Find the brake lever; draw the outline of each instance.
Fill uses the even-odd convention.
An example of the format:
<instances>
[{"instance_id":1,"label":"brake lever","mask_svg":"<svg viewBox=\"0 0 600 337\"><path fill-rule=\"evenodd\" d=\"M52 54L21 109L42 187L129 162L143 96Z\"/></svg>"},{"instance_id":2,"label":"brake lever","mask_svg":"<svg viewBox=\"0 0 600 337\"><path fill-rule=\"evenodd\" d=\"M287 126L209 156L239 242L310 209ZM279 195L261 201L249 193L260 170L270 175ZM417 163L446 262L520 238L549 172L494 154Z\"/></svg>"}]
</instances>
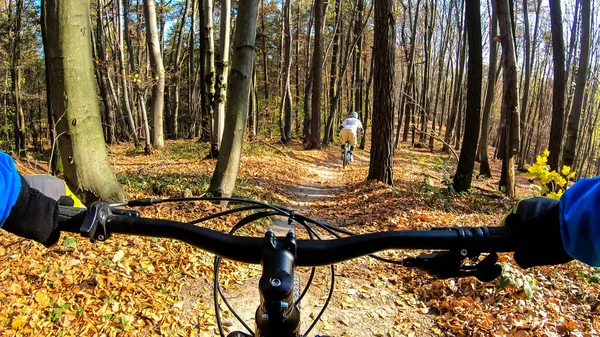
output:
<instances>
[{"instance_id":1,"label":"brake lever","mask_svg":"<svg viewBox=\"0 0 600 337\"><path fill-rule=\"evenodd\" d=\"M475 254L467 255L465 250L458 251L454 250L452 251L445 251L419 255L415 258L408 258L403 260L403 265L407 267L417 268L428 273L430 275L442 279L464 277L473 276L483 282L491 281L500 276L502 270L501 266L497 265L498 257L496 253L490 253L481 261L475 265L463 265L463 260L469 258L473 260L477 258L480 254Z\"/></svg>"},{"instance_id":2,"label":"brake lever","mask_svg":"<svg viewBox=\"0 0 600 337\"><path fill-rule=\"evenodd\" d=\"M92 203L87 209L86 214L81 227L80 228L80 234L84 237L89 237L91 242L100 241L104 241L109 238L110 234L106 229L106 223L108 216L112 213L108 203L96 201Z\"/></svg>"}]
</instances>

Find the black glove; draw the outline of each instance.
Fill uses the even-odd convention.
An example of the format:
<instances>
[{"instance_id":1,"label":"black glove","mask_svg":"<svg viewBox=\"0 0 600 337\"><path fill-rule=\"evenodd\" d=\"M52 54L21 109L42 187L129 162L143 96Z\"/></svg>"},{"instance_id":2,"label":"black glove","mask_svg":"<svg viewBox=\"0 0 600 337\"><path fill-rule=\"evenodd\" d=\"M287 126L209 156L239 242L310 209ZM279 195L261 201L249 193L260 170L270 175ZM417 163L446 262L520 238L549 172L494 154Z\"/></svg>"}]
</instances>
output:
<instances>
[{"instance_id":1,"label":"black glove","mask_svg":"<svg viewBox=\"0 0 600 337\"><path fill-rule=\"evenodd\" d=\"M22 186L18 198L2 228L18 236L36 241L47 247L54 245L58 240L60 236L60 232L58 229L58 202L55 200L46 196L36 189L30 187L26 181L21 177Z\"/></svg>"},{"instance_id":2,"label":"black glove","mask_svg":"<svg viewBox=\"0 0 600 337\"><path fill-rule=\"evenodd\" d=\"M566 263L574 259L565 252L560 230L559 205L558 200L542 197L535 197L520 200L511 213L503 221L505 225L511 227L515 232L517 243L517 248L514 254L514 260L520 267L525 268L544 265L554 265Z\"/></svg>"}]
</instances>

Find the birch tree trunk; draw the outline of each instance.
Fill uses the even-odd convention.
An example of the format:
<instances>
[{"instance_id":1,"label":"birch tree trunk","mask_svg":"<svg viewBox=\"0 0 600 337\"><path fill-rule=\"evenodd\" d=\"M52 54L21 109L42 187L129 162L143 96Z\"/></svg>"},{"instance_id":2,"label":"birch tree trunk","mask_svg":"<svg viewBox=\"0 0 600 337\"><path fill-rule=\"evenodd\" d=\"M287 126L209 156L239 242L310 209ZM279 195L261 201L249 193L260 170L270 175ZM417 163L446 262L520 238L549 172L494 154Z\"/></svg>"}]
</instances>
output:
<instances>
[{"instance_id":1,"label":"birch tree trunk","mask_svg":"<svg viewBox=\"0 0 600 337\"><path fill-rule=\"evenodd\" d=\"M152 87L152 94L151 107L153 119L153 130L152 145L156 148L164 148L164 131L163 123L164 103L165 81L165 74L162 57L159 36L157 29L156 6L155 0L144 0L144 14L146 22L146 39L149 52L150 60L152 71L152 82L157 81Z\"/></svg>"},{"instance_id":2,"label":"birch tree trunk","mask_svg":"<svg viewBox=\"0 0 600 337\"><path fill-rule=\"evenodd\" d=\"M215 128L222 136L223 123L225 116L226 98L228 72L229 72L231 21L230 15L231 9L230 0L221 0L220 36L219 41L219 51L220 59L216 64L217 68L216 85L216 90L214 98L216 101L216 109Z\"/></svg>"}]
</instances>

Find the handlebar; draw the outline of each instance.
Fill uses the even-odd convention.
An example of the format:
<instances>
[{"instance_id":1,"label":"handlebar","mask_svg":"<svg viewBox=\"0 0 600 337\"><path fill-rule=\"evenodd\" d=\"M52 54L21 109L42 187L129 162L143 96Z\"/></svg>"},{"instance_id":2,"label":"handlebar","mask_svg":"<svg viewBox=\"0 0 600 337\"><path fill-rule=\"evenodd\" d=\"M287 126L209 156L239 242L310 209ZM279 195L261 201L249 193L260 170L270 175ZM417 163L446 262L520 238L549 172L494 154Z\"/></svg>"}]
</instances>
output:
<instances>
[{"instance_id":1,"label":"handlebar","mask_svg":"<svg viewBox=\"0 0 600 337\"><path fill-rule=\"evenodd\" d=\"M389 249L419 249L450 250L460 252L463 258L485 253L504 252L514 251L515 247L511 227L448 227L422 231L416 230L392 231L357 235L329 240L297 240L295 266L319 266L332 264ZM87 209L77 209L59 205L59 227L61 231L74 232L94 240L105 241L113 233L170 238L179 240L227 259L253 264L260 264L264 243L264 238L233 236L213 230L175 221L139 217L138 212L112 208L107 203L95 202ZM276 238L278 242L285 238Z\"/></svg>"}]
</instances>

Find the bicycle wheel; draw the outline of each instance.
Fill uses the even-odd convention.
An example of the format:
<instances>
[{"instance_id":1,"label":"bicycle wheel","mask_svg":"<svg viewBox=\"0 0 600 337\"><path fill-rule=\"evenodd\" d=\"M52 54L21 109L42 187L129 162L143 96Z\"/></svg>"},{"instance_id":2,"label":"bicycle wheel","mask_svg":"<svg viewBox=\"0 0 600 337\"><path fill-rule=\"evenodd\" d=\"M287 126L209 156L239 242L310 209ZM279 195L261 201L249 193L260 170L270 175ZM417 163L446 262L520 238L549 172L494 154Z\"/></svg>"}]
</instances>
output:
<instances>
[{"instance_id":1,"label":"bicycle wheel","mask_svg":"<svg viewBox=\"0 0 600 337\"><path fill-rule=\"evenodd\" d=\"M349 158L349 144L350 143L346 142L343 157L343 168L345 169L347 166L349 162L348 160Z\"/></svg>"}]
</instances>

